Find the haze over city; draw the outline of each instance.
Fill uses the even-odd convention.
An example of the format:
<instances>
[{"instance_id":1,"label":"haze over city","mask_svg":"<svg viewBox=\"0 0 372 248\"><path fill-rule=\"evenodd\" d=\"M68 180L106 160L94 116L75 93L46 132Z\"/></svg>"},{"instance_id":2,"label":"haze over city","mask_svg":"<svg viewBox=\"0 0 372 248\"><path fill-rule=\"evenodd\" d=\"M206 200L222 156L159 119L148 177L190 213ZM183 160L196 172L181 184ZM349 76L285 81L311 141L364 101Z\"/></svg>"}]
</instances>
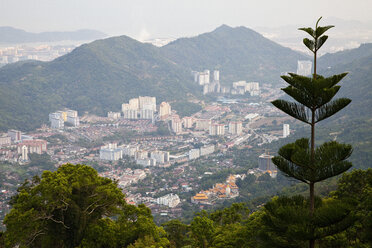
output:
<instances>
[{"instance_id":1,"label":"haze over city","mask_svg":"<svg viewBox=\"0 0 372 248\"><path fill-rule=\"evenodd\" d=\"M60 1L38 0L31 1L27 0L17 0L11 1L1 0L0 4L2 12L0 19L0 26L11 26L33 32L58 31L70 31L80 29L95 29L106 33L111 36L124 34L140 40L145 40L150 38L191 36L209 31L223 24L234 26L246 26L250 28L261 27L275 27L291 25L299 26L310 25L320 16L324 16L326 20L333 17L350 21L352 20L364 22L371 24L372 20L370 13L372 6L372 2L360 0L352 1L344 0L340 1L334 0L297 1L293 0L277 1L273 0L253 1L235 0L231 1L211 0L184 0L180 1L168 0L153 1L149 0L130 1L114 0L105 1L95 0L74 0Z\"/></svg>"}]
</instances>

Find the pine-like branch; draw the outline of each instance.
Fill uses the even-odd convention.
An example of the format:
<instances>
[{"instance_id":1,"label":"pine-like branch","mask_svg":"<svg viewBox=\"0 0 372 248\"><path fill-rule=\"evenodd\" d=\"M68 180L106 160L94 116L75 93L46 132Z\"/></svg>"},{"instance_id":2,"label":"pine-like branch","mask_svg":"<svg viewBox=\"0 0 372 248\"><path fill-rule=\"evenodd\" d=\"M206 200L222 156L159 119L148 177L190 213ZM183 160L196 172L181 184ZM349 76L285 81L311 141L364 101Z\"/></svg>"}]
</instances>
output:
<instances>
[{"instance_id":1,"label":"pine-like branch","mask_svg":"<svg viewBox=\"0 0 372 248\"><path fill-rule=\"evenodd\" d=\"M306 112L305 106L300 104L295 103L286 101L284 100L276 100L272 102L271 102L274 106L291 116L301 121L309 124L308 117L307 113Z\"/></svg>"},{"instance_id":2,"label":"pine-like branch","mask_svg":"<svg viewBox=\"0 0 372 248\"><path fill-rule=\"evenodd\" d=\"M315 113L316 114L315 119L316 120L315 123L319 122L335 114L339 111L346 107L349 103L350 105L351 100L347 98L339 98L341 99L337 99L326 104L317 109Z\"/></svg>"}]
</instances>

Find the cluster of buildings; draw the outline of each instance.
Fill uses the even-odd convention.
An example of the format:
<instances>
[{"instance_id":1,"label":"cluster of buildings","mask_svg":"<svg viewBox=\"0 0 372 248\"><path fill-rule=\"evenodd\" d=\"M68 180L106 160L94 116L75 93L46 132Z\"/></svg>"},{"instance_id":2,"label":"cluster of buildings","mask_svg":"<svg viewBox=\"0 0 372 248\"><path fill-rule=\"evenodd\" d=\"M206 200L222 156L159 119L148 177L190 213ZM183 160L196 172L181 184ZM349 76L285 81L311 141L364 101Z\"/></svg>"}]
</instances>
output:
<instances>
[{"instance_id":1,"label":"cluster of buildings","mask_svg":"<svg viewBox=\"0 0 372 248\"><path fill-rule=\"evenodd\" d=\"M210 72L209 70L205 70L202 72L192 71L192 73L194 77L194 81L200 85L203 86L203 94L205 95L209 93L215 93L213 92L219 93L221 88L219 76L219 72L218 70L214 70L213 73L213 78L211 81Z\"/></svg>"},{"instance_id":2,"label":"cluster of buildings","mask_svg":"<svg viewBox=\"0 0 372 248\"><path fill-rule=\"evenodd\" d=\"M215 146L213 145L207 145L202 147L201 147L198 149L192 149L188 152L188 156L189 160L197 159L197 158L211 154L215 151Z\"/></svg>"},{"instance_id":3,"label":"cluster of buildings","mask_svg":"<svg viewBox=\"0 0 372 248\"><path fill-rule=\"evenodd\" d=\"M32 60L49 61L66 54L70 52L74 48L77 46L73 45L62 45L54 46L43 44L45 45L38 45L33 47L28 45L9 46L0 48L0 66L10 63L14 63L20 61L28 60Z\"/></svg>"},{"instance_id":4,"label":"cluster of buildings","mask_svg":"<svg viewBox=\"0 0 372 248\"><path fill-rule=\"evenodd\" d=\"M118 148L116 143L110 144L100 147L99 157L101 160L116 161L122 159L123 155L123 150L120 148Z\"/></svg>"},{"instance_id":5,"label":"cluster of buildings","mask_svg":"<svg viewBox=\"0 0 372 248\"><path fill-rule=\"evenodd\" d=\"M130 99L128 103L123 103L122 106L122 110L124 118L125 119L148 119L154 121L154 114L156 111L156 97L142 96L144 97L140 96L138 98L134 98Z\"/></svg>"},{"instance_id":6,"label":"cluster of buildings","mask_svg":"<svg viewBox=\"0 0 372 248\"><path fill-rule=\"evenodd\" d=\"M47 152L47 142L46 140L38 139L34 139L32 140L26 140L21 142L17 144L17 150L18 154L21 154L21 160L23 161L27 161L29 160L28 155L30 153L43 154L41 153Z\"/></svg>"},{"instance_id":7,"label":"cluster of buildings","mask_svg":"<svg viewBox=\"0 0 372 248\"><path fill-rule=\"evenodd\" d=\"M0 149L1 153L5 152L4 156L8 155L8 161L21 162L21 163L29 161L29 154L31 153L42 154L47 152L47 141L40 139L35 139L30 136L22 134L22 131L12 129L7 132L0 135L0 148L7 147L11 150L5 149ZM12 148L15 148L16 154L11 152Z\"/></svg>"},{"instance_id":8,"label":"cluster of buildings","mask_svg":"<svg viewBox=\"0 0 372 248\"><path fill-rule=\"evenodd\" d=\"M136 183L145 178L149 172L148 170L138 169L133 170L129 168L125 168L127 169L121 170L122 169L108 171L101 173L100 172L100 176L103 176L111 179L118 182L119 187L124 188L132 184Z\"/></svg>"},{"instance_id":9,"label":"cluster of buildings","mask_svg":"<svg viewBox=\"0 0 372 248\"><path fill-rule=\"evenodd\" d=\"M121 115L121 113L119 112L115 112L109 111L107 115L108 118L112 120L115 120L120 119Z\"/></svg>"},{"instance_id":10,"label":"cluster of buildings","mask_svg":"<svg viewBox=\"0 0 372 248\"><path fill-rule=\"evenodd\" d=\"M152 151L141 150L138 145L123 145L118 147L116 143L111 143L101 147L99 153L100 153L99 157L101 160L114 161L120 160L124 156L128 156L134 158L137 164L147 167L148 166L153 166L166 167L170 166L169 162L170 158L169 152L165 151L152 150Z\"/></svg>"},{"instance_id":11,"label":"cluster of buildings","mask_svg":"<svg viewBox=\"0 0 372 248\"><path fill-rule=\"evenodd\" d=\"M240 175L231 175L227 178L225 183L218 183L213 186L213 188L197 193L196 195L191 197L191 202L195 204L199 204L210 205L214 203L216 201L222 199L230 199L239 196L239 189L237 185L236 184L236 178L241 177Z\"/></svg>"},{"instance_id":12,"label":"cluster of buildings","mask_svg":"<svg viewBox=\"0 0 372 248\"><path fill-rule=\"evenodd\" d=\"M50 124L52 129L60 129L64 128L65 123L69 123L71 125L75 127L79 126L80 122L79 119L78 112L75 110L66 109L66 110L59 111L52 113L49 114L49 118Z\"/></svg>"},{"instance_id":13,"label":"cluster of buildings","mask_svg":"<svg viewBox=\"0 0 372 248\"><path fill-rule=\"evenodd\" d=\"M257 82L248 82L248 83L245 81L236 81L238 82L233 82L232 87L233 87L230 92L233 95L244 95L248 92L250 95L251 96L259 96L260 94L260 90L259 83Z\"/></svg>"},{"instance_id":14,"label":"cluster of buildings","mask_svg":"<svg viewBox=\"0 0 372 248\"><path fill-rule=\"evenodd\" d=\"M260 96L260 90L258 82L251 82L241 81L233 82L232 87L226 86L221 86L220 81L220 74L218 70L213 70L213 78L211 79L209 70L204 70L203 72L191 71L194 77L194 81L203 87L203 93L204 95L212 93L228 94L237 95L244 95L248 92L252 96Z\"/></svg>"},{"instance_id":15,"label":"cluster of buildings","mask_svg":"<svg viewBox=\"0 0 372 248\"><path fill-rule=\"evenodd\" d=\"M178 195L176 194L171 193L166 195L155 199L155 202L160 205L164 205L170 208L173 208L177 206L181 201Z\"/></svg>"},{"instance_id":16,"label":"cluster of buildings","mask_svg":"<svg viewBox=\"0 0 372 248\"><path fill-rule=\"evenodd\" d=\"M180 119L178 115L172 115L171 124L172 131L177 134L182 133L184 129L191 129L193 128L197 131L203 131L207 132L212 136L222 136L226 133L233 135L238 135L242 134L242 121L230 121L227 125L214 121L210 118L205 119L201 118L187 117Z\"/></svg>"}]
</instances>

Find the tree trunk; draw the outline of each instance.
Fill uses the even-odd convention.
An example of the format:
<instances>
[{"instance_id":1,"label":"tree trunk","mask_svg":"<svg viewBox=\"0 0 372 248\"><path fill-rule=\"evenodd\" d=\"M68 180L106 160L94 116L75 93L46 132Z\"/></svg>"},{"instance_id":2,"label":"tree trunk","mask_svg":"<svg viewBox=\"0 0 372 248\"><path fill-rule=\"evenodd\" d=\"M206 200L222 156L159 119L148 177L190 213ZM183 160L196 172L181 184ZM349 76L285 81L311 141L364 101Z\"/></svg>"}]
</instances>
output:
<instances>
[{"instance_id":1,"label":"tree trunk","mask_svg":"<svg viewBox=\"0 0 372 248\"><path fill-rule=\"evenodd\" d=\"M311 131L311 165L314 166L315 158L315 111L316 110L312 109ZM315 183L314 182L310 182L310 200L309 198L310 204L310 215L312 220L314 213L314 212L315 206L314 208L315 202L314 203L315 200L314 195L315 195L314 191L314 187ZM314 62L314 69L313 80L317 79L316 78L317 54L316 50L317 44L316 39L315 41ZM309 248L314 248L315 246L315 241L312 237L309 241ZM311 230L311 233L313 237L314 231L315 230Z\"/></svg>"},{"instance_id":2,"label":"tree trunk","mask_svg":"<svg viewBox=\"0 0 372 248\"><path fill-rule=\"evenodd\" d=\"M314 202L315 198L314 191L314 185L315 185L312 181L310 184L310 216L313 217L314 213L314 204L315 206ZM315 240L311 238L309 241L309 246L310 248L314 248L315 246ZM313 235L314 234L314 230L311 230L311 234Z\"/></svg>"}]
</instances>

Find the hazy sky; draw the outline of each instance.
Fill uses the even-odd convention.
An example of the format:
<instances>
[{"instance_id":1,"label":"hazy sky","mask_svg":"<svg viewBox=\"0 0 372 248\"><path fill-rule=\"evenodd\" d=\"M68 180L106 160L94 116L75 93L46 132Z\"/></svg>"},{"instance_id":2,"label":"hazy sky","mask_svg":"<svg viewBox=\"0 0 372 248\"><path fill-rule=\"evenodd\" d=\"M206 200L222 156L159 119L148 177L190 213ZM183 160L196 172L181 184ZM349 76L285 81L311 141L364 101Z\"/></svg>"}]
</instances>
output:
<instances>
[{"instance_id":1,"label":"hazy sky","mask_svg":"<svg viewBox=\"0 0 372 248\"><path fill-rule=\"evenodd\" d=\"M293 24L298 25L312 25L319 16L328 17L336 17L348 20L357 20L365 22L371 22L372 1L368 0L313 0L309 1L293 0L261 0L255 1L245 0L118 0L0 0L0 26L12 26L33 32L74 30L86 28L99 30L111 35L119 35L124 34L139 39L145 39L159 37L174 37L194 35L212 30L223 23L233 26L246 26L252 28L259 26L275 27Z\"/></svg>"}]
</instances>

